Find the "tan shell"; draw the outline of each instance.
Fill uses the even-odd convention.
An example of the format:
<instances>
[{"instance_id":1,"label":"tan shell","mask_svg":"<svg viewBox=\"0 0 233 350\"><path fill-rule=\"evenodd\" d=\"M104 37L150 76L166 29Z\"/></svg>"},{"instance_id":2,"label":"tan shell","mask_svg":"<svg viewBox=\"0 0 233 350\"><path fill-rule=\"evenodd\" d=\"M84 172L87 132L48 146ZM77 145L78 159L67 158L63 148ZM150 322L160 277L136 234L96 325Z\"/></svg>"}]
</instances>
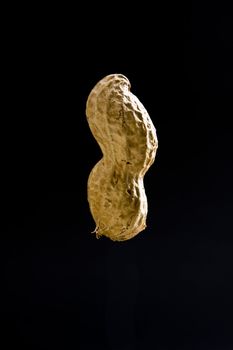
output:
<instances>
[{"instance_id":1,"label":"tan shell","mask_svg":"<svg viewBox=\"0 0 233 350\"><path fill-rule=\"evenodd\" d=\"M146 110L139 100L130 91L130 82L126 77L120 74L113 74L107 76L97 83L91 92L87 101L86 112L87 118L90 128L102 151L103 157L95 166L90 173L88 181L88 200L91 212L96 224L95 232L97 237L104 235L115 241L122 241L130 239L145 229L148 206L143 182L143 178L146 172L154 161L158 144L155 128Z\"/></svg>"}]
</instances>

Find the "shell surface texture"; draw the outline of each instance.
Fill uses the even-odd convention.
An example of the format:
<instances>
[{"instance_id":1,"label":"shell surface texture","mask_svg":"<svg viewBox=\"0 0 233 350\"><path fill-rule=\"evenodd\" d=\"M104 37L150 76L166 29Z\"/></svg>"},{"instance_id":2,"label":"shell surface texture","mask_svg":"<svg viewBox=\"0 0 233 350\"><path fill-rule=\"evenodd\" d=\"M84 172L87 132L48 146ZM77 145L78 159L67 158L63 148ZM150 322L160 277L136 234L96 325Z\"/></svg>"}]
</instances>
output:
<instances>
[{"instance_id":1,"label":"shell surface texture","mask_svg":"<svg viewBox=\"0 0 233 350\"><path fill-rule=\"evenodd\" d=\"M130 92L131 85L129 81L123 74L111 74L99 81L89 94L86 105L86 116L91 132L98 143L103 154L102 158L94 167L89 176L87 184L87 193L90 210L96 225L95 233L97 238L103 235L114 241L123 241L131 239L146 228L146 220L148 209L147 199L143 181L145 174L154 161L158 145L156 130L145 108L135 95Z\"/></svg>"}]
</instances>

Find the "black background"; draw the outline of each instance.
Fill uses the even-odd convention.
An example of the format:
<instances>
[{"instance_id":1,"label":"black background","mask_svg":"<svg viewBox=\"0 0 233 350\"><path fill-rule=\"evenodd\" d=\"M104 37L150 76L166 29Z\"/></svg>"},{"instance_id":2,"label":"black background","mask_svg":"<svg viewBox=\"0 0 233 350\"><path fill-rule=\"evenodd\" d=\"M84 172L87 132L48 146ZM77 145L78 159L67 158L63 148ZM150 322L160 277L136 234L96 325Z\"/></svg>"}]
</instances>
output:
<instances>
[{"instance_id":1,"label":"black background","mask_svg":"<svg viewBox=\"0 0 233 350\"><path fill-rule=\"evenodd\" d=\"M190 350L232 350L232 230L232 104L233 58L232 11L225 2L194 1L182 4L164 3L152 6L133 3L128 9L121 3L98 4L95 9L91 3L81 8L64 8L57 5L53 8L12 8L6 12L6 23L3 29L4 41L2 71L5 76L1 128L2 217L1 254L3 261L1 311L1 340L3 349L54 349L173 350L177 349ZM131 240L117 244L105 238L97 240L91 232L96 227L88 209L86 189L88 175L102 154L89 129L85 115L85 105L88 94L97 82L106 75L113 73L123 73L130 80L133 92L146 107L157 130L159 147L155 162L144 178L149 207L147 229Z\"/></svg>"}]
</instances>

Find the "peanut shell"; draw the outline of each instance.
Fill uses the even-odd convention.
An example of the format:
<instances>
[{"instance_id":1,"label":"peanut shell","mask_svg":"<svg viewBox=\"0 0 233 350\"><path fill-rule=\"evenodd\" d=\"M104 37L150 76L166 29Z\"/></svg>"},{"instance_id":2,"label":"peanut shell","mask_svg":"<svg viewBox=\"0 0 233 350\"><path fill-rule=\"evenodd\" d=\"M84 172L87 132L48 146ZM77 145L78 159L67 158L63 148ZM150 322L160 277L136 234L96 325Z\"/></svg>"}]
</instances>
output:
<instances>
[{"instance_id":1,"label":"peanut shell","mask_svg":"<svg viewBox=\"0 0 233 350\"><path fill-rule=\"evenodd\" d=\"M88 179L88 199L90 210L96 224L95 232L97 238L103 235L114 241L122 241L130 239L146 228L146 220L148 209L147 199L143 181L145 174L154 161L158 145L156 130L145 108L135 95L130 92L130 82L123 74L111 74L99 81L91 91L87 100L86 111L87 120L91 131L102 151L103 157L93 168Z\"/></svg>"}]
</instances>

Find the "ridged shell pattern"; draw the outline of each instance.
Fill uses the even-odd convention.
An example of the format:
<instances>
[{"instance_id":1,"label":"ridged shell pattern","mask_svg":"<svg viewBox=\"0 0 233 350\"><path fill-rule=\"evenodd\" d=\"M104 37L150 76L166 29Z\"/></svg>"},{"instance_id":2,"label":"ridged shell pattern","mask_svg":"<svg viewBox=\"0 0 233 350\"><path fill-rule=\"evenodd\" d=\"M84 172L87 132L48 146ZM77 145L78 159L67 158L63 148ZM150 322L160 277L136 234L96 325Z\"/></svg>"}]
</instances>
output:
<instances>
[{"instance_id":1,"label":"ridged shell pattern","mask_svg":"<svg viewBox=\"0 0 233 350\"><path fill-rule=\"evenodd\" d=\"M95 165L90 174L88 180L88 200L91 212L96 224L95 232L97 237L104 235L115 241L122 241L130 239L145 229L148 206L143 181L144 175L154 161L158 145L156 130L145 108L135 95L130 92L130 82L123 74L111 74L100 80L92 90L87 100L86 110L86 114L90 129L93 135L101 148L103 155L102 159Z\"/></svg>"}]
</instances>

